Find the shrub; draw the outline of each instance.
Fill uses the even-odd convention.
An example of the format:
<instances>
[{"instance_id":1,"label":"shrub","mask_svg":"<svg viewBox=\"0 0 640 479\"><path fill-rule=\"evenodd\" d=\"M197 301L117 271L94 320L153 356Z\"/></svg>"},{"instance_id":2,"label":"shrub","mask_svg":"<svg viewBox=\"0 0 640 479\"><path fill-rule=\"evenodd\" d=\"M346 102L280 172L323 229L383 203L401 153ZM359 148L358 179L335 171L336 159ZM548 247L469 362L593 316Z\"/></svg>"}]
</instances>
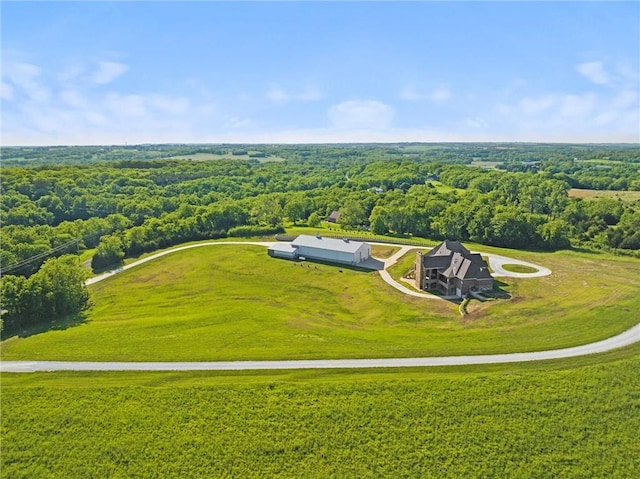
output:
<instances>
[{"instance_id":1,"label":"shrub","mask_svg":"<svg viewBox=\"0 0 640 479\"><path fill-rule=\"evenodd\" d=\"M284 233L285 231L282 225L280 225L273 227L251 226L239 226L232 228L228 230L228 237L242 237L263 236L276 234L280 233Z\"/></svg>"}]
</instances>

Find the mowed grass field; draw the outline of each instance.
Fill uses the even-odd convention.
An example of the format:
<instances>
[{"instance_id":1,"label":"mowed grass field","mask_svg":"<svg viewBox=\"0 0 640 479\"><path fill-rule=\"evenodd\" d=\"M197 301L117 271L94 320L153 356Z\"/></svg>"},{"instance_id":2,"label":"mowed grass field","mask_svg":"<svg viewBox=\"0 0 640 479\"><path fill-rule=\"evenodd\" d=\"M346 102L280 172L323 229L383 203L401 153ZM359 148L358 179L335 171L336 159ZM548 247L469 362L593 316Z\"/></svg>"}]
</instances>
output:
<instances>
[{"instance_id":1,"label":"mowed grass field","mask_svg":"<svg viewBox=\"0 0 640 479\"><path fill-rule=\"evenodd\" d=\"M2 359L128 361L173 361L396 357L499 353L540 350L581 345L617 334L637 323L640 306L640 260L567 252L549 254L508 251L492 248L486 250L552 267L554 273L547 278L506 280L498 284L512 299L483 303L462 319L454 302L407 297L383 282L377 273L307 262L297 263L268 257L264 247L246 245L213 245L174 253L119 274L91 287L93 307L87 313L86 321L76 326L2 341Z\"/></svg>"},{"instance_id":2,"label":"mowed grass field","mask_svg":"<svg viewBox=\"0 0 640 479\"><path fill-rule=\"evenodd\" d=\"M636 478L640 469L640 444L636 438L640 425L640 344L604 354L543 363L401 370L138 373L46 373L2 375L2 453L0 463L3 477L19 478L150 477L206 478L213 477L253 477L462 478Z\"/></svg>"},{"instance_id":3,"label":"mowed grass field","mask_svg":"<svg viewBox=\"0 0 640 479\"><path fill-rule=\"evenodd\" d=\"M619 199L623 201L634 201L640 199L640 191L627 191L605 190L578 189L574 188L568 192L569 197L574 198L581 198L585 199L594 198L604 198Z\"/></svg>"}]
</instances>

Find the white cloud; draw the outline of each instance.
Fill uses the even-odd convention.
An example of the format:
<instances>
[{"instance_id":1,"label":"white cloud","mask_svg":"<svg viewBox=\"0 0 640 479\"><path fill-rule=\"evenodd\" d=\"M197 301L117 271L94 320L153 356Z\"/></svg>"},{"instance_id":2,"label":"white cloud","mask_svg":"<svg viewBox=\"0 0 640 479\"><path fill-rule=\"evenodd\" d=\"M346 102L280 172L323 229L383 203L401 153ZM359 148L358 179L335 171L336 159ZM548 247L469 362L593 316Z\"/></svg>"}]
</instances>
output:
<instances>
[{"instance_id":1,"label":"white cloud","mask_svg":"<svg viewBox=\"0 0 640 479\"><path fill-rule=\"evenodd\" d=\"M266 94L266 98L272 101L277 102L297 101L310 102L320 100L323 96L319 89L313 86L308 86L303 90L299 92L288 92L279 85L277 84L271 84L268 89Z\"/></svg>"},{"instance_id":2,"label":"white cloud","mask_svg":"<svg viewBox=\"0 0 640 479\"><path fill-rule=\"evenodd\" d=\"M481 117L468 117L470 118L465 118L464 123L465 126L470 127L476 129L484 129L489 128L489 124L485 118Z\"/></svg>"},{"instance_id":3,"label":"white cloud","mask_svg":"<svg viewBox=\"0 0 640 479\"><path fill-rule=\"evenodd\" d=\"M20 62L11 62L4 65L4 70L3 75L9 78L14 84L19 85L32 82L41 75L41 69L36 65L30 63Z\"/></svg>"},{"instance_id":4,"label":"white cloud","mask_svg":"<svg viewBox=\"0 0 640 479\"><path fill-rule=\"evenodd\" d=\"M301 92L296 95L294 95L294 99L298 99L298 100L310 102L315 101L321 100L323 96L320 90L312 86L308 86Z\"/></svg>"},{"instance_id":5,"label":"white cloud","mask_svg":"<svg viewBox=\"0 0 640 479\"><path fill-rule=\"evenodd\" d=\"M127 71L129 68L126 64L115 62L105 61L100 62L97 70L93 73L92 78L93 82L99 84L106 84L110 83Z\"/></svg>"},{"instance_id":6,"label":"white cloud","mask_svg":"<svg viewBox=\"0 0 640 479\"><path fill-rule=\"evenodd\" d=\"M450 89L447 87L440 87L430 92L424 93L419 93L414 87L408 86L401 91L399 95L400 99L408 101L430 101L436 103L443 103L450 99L452 95Z\"/></svg>"},{"instance_id":7,"label":"white cloud","mask_svg":"<svg viewBox=\"0 0 640 479\"><path fill-rule=\"evenodd\" d=\"M60 98L65 104L74 108L81 108L86 106L87 102L81 93L76 90L70 90L64 90L60 92Z\"/></svg>"},{"instance_id":8,"label":"white cloud","mask_svg":"<svg viewBox=\"0 0 640 479\"><path fill-rule=\"evenodd\" d=\"M565 95L561 103L560 110L560 114L564 116L575 117L583 117L591 113L596 105L596 100L595 95L590 93L582 95L572 95L574 94Z\"/></svg>"},{"instance_id":9,"label":"white cloud","mask_svg":"<svg viewBox=\"0 0 640 479\"><path fill-rule=\"evenodd\" d=\"M66 67L65 69L58 73L57 78L62 82L72 82L80 77L84 72L84 67L78 64L74 64Z\"/></svg>"},{"instance_id":10,"label":"white cloud","mask_svg":"<svg viewBox=\"0 0 640 479\"><path fill-rule=\"evenodd\" d=\"M246 128L252 125L253 121L249 118L242 118L234 117L232 118L231 118L226 122L224 126L230 128L235 129Z\"/></svg>"},{"instance_id":11,"label":"white cloud","mask_svg":"<svg viewBox=\"0 0 640 479\"><path fill-rule=\"evenodd\" d=\"M147 112L145 104L145 98L140 95L131 94L127 95L122 95L115 93L109 93L106 98L106 104L109 110L118 116L133 117L137 117L144 116Z\"/></svg>"},{"instance_id":12,"label":"white cloud","mask_svg":"<svg viewBox=\"0 0 640 479\"><path fill-rule=\"evenodd\" d=\"M531 115L535 115L543 112L548 110L556 105L557 99L552 95L544 95L536 98L528 97L522 98L519 103L520 109L524 114Z\"/></svg>"},{"instance_id":13,"label":"white cloud","mask_svg":"<svg viewBox=\"0 0 640 479\"><path fill-rule=\"evenodd\" d=\"M395 113L392 107L382 102L374 100L356 101L358 100L350 100L331 106L328 111L328 116L333 126L342 129L383 129L388 127L392 122Z\"/></svg>"},{"instance_id":14,"label":"white cloud","mask_svg":"<svg viewBox=\"0 0 640 479\"><path fill-rule=\"evenodd\" d=\"M88 111L84 113L84 119L92 125L102 126L108 124L108 118L103 114L98 112Z\"/></svg>"},{"instance_id":15,"label":"white cloud","mask_svg":"<svg viewBox=\"0 0 640 479\"><path fill-rule=\"evenodd\" d=\"M614 98L612 103L615 108L628 108L633 106L637 101L638 97L638 93L633 90L623 90Z\"/></svg>"},{"instance_id":16,"label":"white cloud","mask_svg":"<svg viewBox=\"0 0 640 479\"><path fill-rule=\"evenodd\" d=\"M151 106L159 110L175 115L181 115L187 112L190 107L190 103L188 99L184 97L172 97L164 95L152 95L149 102Z\"/></svg>"},{"instance_id":17,"label":"white cloud","mask_svg":"<svg viewBox=\"0 0 640 479\"><path fill-rule=\"evenodd\" d=\"M271 85L268 90L266 94L267 99L278 102L283 102L289 100L289 95L280 87L276 85Z\"/></svg>"},{"instance_id":18,"label":"white cloud","mask_svg":"<svg viewBox=\"0 0 640 479\"><path fill-rule=\"evenodd\" d=\"M12 100L14 96L14 91L13 87L9 84L1 80L0 85L0 98L7 100Z\"/></svg>"},{"instance_id":19,"label":"white cloud","mask_svg":"<svg viewBox=\"0 0 640 479\"><path fill-rule=\"evenodd\" d=\"M495 109L499 114L504 115L510 115L513 113L514 109L511 105L503 103L498 103L500 104L497 104Z\"/></svg>"},{"instance_id":20,"label":"white cloud","mask_svg":"<svg viewBox=\"0 0 640 479\"><path fill-rule=\"evenodd\" d=\"M30 63L20 62L10 62L3 66L3 75L14 87L23 91L31 101L39 103L45 103L49 101L51 95L49 89L42 85L39 80L42 72L38 66ZM12 94L16 92L12 90Z\"/></svg>"},{"instance_id":21,"label":"white cloud","mask_svg":"<svg viewBox=\"0 0 640 479\"><path fill-rule=\"evenodd\" d=\"M604 126L612 124L618 117L617 111L610 110L596 116L594 119L595 124L600 126Z\"/></svg>"},{"instance_id":22,"label":"white cloud","mask_svg":"<svg viewBox=\"0 0 640 479\"><path fill-rule=\"evenodd\" d=\"M575 69L581 74L593 83L601 85L606 84L610 81L610 76L604 69L602 62L587 62L576 65Z\"/></svg>"}]
</instances>

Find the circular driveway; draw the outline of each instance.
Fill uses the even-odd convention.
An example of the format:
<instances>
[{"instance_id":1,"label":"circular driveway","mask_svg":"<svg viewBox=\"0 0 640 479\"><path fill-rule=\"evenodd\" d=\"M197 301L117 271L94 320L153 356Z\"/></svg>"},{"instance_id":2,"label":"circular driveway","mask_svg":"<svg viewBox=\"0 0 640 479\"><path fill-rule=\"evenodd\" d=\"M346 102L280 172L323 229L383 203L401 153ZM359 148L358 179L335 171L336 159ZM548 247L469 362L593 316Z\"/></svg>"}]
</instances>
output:
<instances>
[{"instance_id":1,"label":"circular driveway","mask_svg":"<svg viewBox=\"0 0 640 479\"><path fill-rule=\"evenodd\" d=\"M530 278L541 277L550 275L553 272L548 268L539 265L494 254L488 253L480 253L489 259L489 266L493 271L492 275L495 277ZM511 264L525 266L536 269L537 271L530 273L520 273L508 271L502 267L507 264Z\"/></svg>"}]
</instances>

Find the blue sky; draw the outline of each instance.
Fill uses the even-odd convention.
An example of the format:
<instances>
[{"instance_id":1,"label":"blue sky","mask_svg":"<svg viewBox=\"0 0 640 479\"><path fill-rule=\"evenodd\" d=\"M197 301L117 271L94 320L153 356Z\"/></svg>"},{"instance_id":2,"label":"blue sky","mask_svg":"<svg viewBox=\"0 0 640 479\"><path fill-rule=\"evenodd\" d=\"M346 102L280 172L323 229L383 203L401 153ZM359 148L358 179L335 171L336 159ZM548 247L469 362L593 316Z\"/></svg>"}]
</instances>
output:
<instances>
[{"instance_id":1,"label":"blue sky","mask_svg":"<svg viewBox=\"0 0 640 479\"><path fill-rule=\"evenodd\" d=\"M313 142L488 141L640 142L640 2L207 2L2 2L2 145L97 144L204 142L306 143Z\"/></svg>"}]
</instances>

